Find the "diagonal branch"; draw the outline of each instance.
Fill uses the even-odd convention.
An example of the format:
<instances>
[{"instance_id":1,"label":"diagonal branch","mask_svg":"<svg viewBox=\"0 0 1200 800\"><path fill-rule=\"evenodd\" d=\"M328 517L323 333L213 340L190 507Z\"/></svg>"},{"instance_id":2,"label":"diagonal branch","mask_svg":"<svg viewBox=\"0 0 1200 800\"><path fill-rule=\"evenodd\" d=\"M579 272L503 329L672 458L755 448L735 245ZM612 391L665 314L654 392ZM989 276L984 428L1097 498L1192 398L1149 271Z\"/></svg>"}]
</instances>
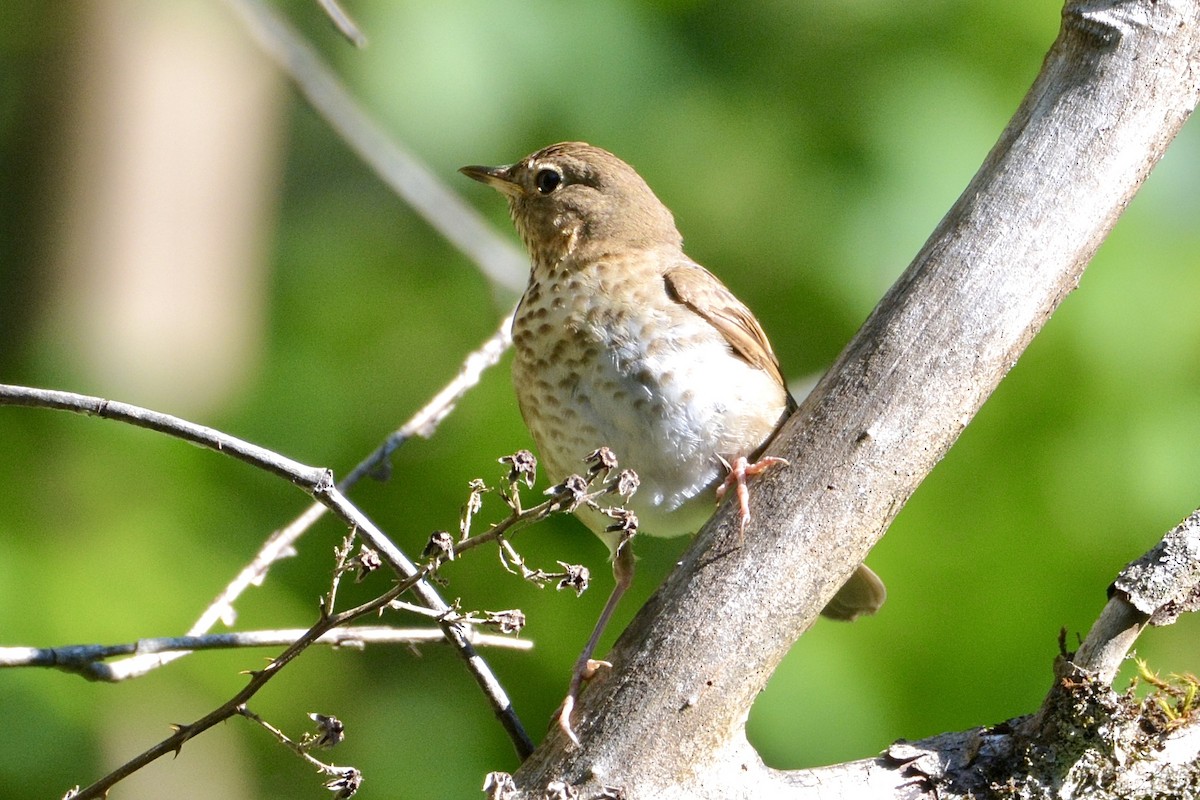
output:
<instances>
[{"instance_id":1,"label":"diagonal branch","mask_svg":"<svg viewBox=\"0 0 1200 800\"><path fill-rule=\"evenodd\" d=\"M312 47L281 17L262 0L226 0L243 22L256 42L294 82L309 103L376 174L448 241L475 262L489 281L509 293L521 293L528 276L527 259L509 240L499 235L477 211L446 186L427 166L388 137L353 98Z\"/></svg>"},{"instance_id":2,"label":"diagonal branch","mask_svg":"<svg viewBox=\"0 0 1200 800\"><path fill-rule=\"evenodd\" d=\"M339 33L353 45L359 48L365 47L367 43L366 37L353 19L340 5L336 0L317 0L319 5Z\"/></svg>"},{"instance_id":3,"label":"diagonal branch","mask_svg":"<svg viewBox=\"0 0 1200 800\"><path fill-rule=\"evenodd\" d=\"M761 797L778 782L745 740L744 722L752 703L783 656L880 537L918 485L942 457L1065 296L1077 285L1082 270L1195 106L1200 92L1200 1L1071 0L1064 10L1062 28L1033 86L981 169L909 267L768 450L793 464L758 481L751 509L756 522L739 548L735 515L723 506L612 650L613 670L602 674L583 696L579 749L555 731L515 775L523 796L537 797L551 781L566 781L585 794L617 785L630 797Z\"/></svg>"},{"instance_id":4,"label":"diagonal branch","mask_svg":"<svg viewBox=\"0 0 1200 800\"><path fill-rule=\"evenodd\" d=\"M960 798L1001 796L1024 797L1057 797L1053 787L1045 784L1062 776L1037 773L1035 759L1040 744L1039 714L965 731L945 733L914 742L898 741L876 757L836 765L774 774L773 797L820 797L887 798L902 797L912 800L953 800ZM1072 677L1055 681L1044 708L1067 692L1067 700L1088 709L1087 714L1100 721L1095 730L1079 730L1078 740L1060 749L1073 755L1076 764L1099 771L1119 768L1122 763L1137 763L1136 771L1166 775L1191 773L1192 782L1200 778L1200 713L1173 726L1156 726L1153 719L1145 719L1132 696L1117 697L1099 671L1106 667L1084 651L1123 659L1133 641L1105 623L1114 605L1126 602L1115 593L1077 654L1060 661L1059 672ZM1164 549L1175 549L1181 539L1195 541L1200 512L1196 512L1165 537L1157 547L1121 571L1118 583L1141 565L1158 563L1156 584L1172 588L1178 597L1196 591L1195 574L1200 571L1200 549L1194 546L1165 570L1156 555ZM1144 792L1131 791L1127 784L1122 796L1164 796L1145 789L1148 784L1138 783ZM1108 798L1097 789L1085 796ZM1113 715L1114 707L1125 713Z\"/></svg>"}]
</instances>

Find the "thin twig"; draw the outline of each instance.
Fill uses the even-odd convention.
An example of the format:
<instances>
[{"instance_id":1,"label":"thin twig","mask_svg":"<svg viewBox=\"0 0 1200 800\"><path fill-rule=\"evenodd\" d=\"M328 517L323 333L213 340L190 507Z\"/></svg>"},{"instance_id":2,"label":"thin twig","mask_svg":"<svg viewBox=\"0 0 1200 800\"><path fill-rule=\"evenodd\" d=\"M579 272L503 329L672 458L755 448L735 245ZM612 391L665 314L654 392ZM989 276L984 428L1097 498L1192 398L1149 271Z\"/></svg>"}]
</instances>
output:
<instances>
[{"instance_id":1,"label":"thin twig","mask_svg":"<svg viewBox=\"0 0 1200 800\"><path fill-rule=\"evenodd\" d=\"M318 4L339 32L353 45L358 48L364 48L367 44L367 38L355 22L336 0L317 0Z\"/></svg>"},{"instance_id":2,"label":"thin twig","mask_svg":"<svg viewBox=\"0 0 1200 800\"><path fill-rule=\"evenodd\" d=\"M23 647L0 647L0 668L49 667L80 674L91 680L113 682L125 679L123 674L113 675L104 659L135 654L153 654L290 645L306 634L304 629L275 629L269 630L233 632L192 636L143 638L133 642L108 645L86 644L47 648ZM312 643L320 645L360 648L370 644L438 644L446 641L442 630L434 628L400 628L385 626L356 626L331 630ZM523 650L530 650L534 644L530 641L483 633L470 627L465 635L473 645Z\"/></svg>"},{"instance_id":3,"label":"thin twig","mask_svg":"<svg viewBox=\"0 0 1200 800\"><path fill-rule=\"evenodd\" d=\"M256 723L265 729L279 742L332 780L326 784L327 788L341 790L334 797L352 797L357 791L362 781L362 773L355 767L342 767L322 762L311 755L305 741L295 741L243 704L235 710L238 714ZM332 741L340 741L340 723L338 723L339 731L339 738ZM309 715L316 720L319 715Z\"/></svg>"},{"instance_id":4,"label":"thin twig","mask_svg":"<svg viewBox=\"0 0 1200 800\"><path fill-rule=\"evenodd\" d=\"M589 483L585 492L574 491L568 485L572 478L547 490L550 499L530 508L517 510L508 517L482 533L471 536L455 543L454 548L456 553L466 552L483 544L501 539L552 515L563 512L570 513L583 504L607 512L596 504L600 498L618 492L628 478L628 472L610 478L594 488Z\"/></svg>"},{"instance_id":5,"label":"thin twig","mask_svg":"<svg viewBox=\"0 0 1200 800\"><path fill-rule=\"evenodd\" d=\"M328 469L308 466L222 432L169 415L125 403L70 392L0 384L0 404L65 410L122 422L156 431L225 454L282 478L312 493L319 486L332 480Z\"/></svg>"},{"instance_id":6,"label":"thin twig","mask_svg":"<svg viewBox=\"0 0 1200 800\"><path fill-rule=\"evenodd\" d=\"M311 46L267 4L258 0L227 0L228 4L243 21L255 41L294 83L310 104L376 174L449 242L470 258L493 284L512 294L523 291L528 275L527 257L507 239L499 235L479 213L445 185L429 168L387 136L355 100Z\"/></svg>"}]
</instances>

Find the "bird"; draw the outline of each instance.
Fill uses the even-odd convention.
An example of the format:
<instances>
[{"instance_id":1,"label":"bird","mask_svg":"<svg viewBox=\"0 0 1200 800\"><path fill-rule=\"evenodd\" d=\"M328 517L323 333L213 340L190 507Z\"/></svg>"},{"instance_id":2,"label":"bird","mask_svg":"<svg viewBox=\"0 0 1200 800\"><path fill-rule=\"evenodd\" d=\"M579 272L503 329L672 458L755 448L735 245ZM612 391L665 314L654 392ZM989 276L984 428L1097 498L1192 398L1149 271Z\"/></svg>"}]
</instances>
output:
<instances>
[{"instance_id":1,"label":"bird","mask_svg":"<svg viewBox=\"0 0 1200 800\"><path fill-rule=\"evenodd\" d=\"M747 480L766 469L787 464L781 459L759 455L796 405L768 339L758 319L717 277L687 256L673 215L634 168L607 150L582 142L564 142L545 147L508 166L463 166L459 172L500 192L507 200L511 219L531 258L530 278L514 315L512 377L520 411L551 482L577 472L583 455L605 446L641 480L628 505L636 515L638 534L672 537L695 532L714 511L717 501L732 488L739 504L742 536L749 521ZM627 534L597 510L583 505L575 513L610 548L615 586L575 667L558 720L570 741L579 744L570 718L584 682L603 664L591 659L602 632L634 574L634 559ZM844 621L877 611L887 597L884 583L862 564L821 614Z\"/></svg>"}]
</instances>

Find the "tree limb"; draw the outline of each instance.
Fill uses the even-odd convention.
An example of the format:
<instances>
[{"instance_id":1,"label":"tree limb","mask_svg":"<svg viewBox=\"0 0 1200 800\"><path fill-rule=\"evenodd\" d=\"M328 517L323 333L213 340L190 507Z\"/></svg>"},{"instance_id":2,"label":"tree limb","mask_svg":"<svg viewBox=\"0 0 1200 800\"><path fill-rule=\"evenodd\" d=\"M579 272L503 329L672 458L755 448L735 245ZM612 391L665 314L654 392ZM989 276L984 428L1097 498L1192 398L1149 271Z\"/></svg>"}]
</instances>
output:
<instances>
[{"instance_id":1,"label":"tree limb","mask_svg":"<svg viewBox=\"0 0 1200 800\"><path fill-rule=\"evenodd\" d=\"M764 766L745 738L744 723L752 703L783 656L883 533L905 502L958 436L1064 297L1076 286L1084 267L1192 110L1200 92L1200 4L1196 2L1067 2L1061 29L1038 78L979 172L819 385L785 426L769 453L786 457L793 466L769 473L756 484L752 504L755 523L739 549L735 514L722 507L611 651L612 670L602 674L582 697L578 749L555 730L515 775L518 797L538 797L555 780L575 786L584 797L618 786L626 797L676 798L799 797L813 793Z\"/></svg>"}]
</instances>

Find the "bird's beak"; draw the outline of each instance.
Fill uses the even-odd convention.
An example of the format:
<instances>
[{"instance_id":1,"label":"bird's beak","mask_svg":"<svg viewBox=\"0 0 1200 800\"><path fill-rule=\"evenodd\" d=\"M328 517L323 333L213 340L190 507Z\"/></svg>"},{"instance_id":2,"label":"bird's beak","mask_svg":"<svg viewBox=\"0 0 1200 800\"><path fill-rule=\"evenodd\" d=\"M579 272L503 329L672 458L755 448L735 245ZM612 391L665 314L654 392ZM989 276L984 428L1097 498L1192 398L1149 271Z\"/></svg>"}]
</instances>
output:
<instances>
[{"instance_id":1,"label":"bird's beak","mask_svg":"<svg viewBox=\"0 0 1200 800\"><path fill-rule=\"evenodd\" d=\"M523 192L519 184L513 180L511 172L513 165L494 167L473 165L463 167L459 169L461 173L475 180L488 185L506 195L512 197L520 196Z\"/></svg>"}]
</instances>

